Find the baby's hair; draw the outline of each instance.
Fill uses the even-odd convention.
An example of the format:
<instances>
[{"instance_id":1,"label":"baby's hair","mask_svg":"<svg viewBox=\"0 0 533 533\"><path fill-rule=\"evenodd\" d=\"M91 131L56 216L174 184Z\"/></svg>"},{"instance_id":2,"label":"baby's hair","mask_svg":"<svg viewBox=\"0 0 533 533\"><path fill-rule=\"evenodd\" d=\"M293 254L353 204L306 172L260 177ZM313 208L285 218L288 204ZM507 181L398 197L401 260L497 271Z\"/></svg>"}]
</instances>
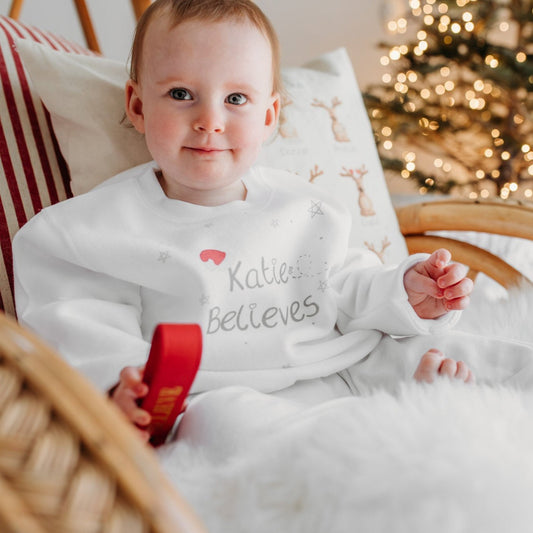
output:
<instances>
[{"instance_id":1,"label":"baby's hair","mask_svg":"<svg viewBox=\"0 0 533 533\"><path fill-rule=\"evenodd\" d=\"M270 21L258 6L250 0L156 0L146 10L138 22L132 46L130 58L130 77L133 81L138 82L140 69L144 37L151 21L157 16L167 16L170 29L186 21L195 20L210 22L216 22L232 20L237 21L248 21L260 31L267 39L271 45L273 74L273 92L281 92L280 57L280 47L276 33Z\"/></svg>"}]
</instances>

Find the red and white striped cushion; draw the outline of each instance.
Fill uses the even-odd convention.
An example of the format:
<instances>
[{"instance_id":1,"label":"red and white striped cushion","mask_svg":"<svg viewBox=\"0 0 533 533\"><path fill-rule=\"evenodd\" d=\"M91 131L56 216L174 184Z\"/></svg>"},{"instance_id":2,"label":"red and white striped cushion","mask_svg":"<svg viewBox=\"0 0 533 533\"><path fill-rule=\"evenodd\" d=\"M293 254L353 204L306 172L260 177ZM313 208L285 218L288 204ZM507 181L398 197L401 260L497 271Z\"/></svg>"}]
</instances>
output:
<instances>
[{"instance_id":1,"label":"red and white striped cushion","mask_svg":"<svg viewBox=\"0 0 533 533\"><path fill-rule=\"evenodd\" d=\"M12 257L11 242L14 235L23 224L42 208L71 196L68 169L58 147L49 116L25 71L14 43L17 38L30 39L55 49L80 54L92 54L87 50L76 44L34 27L25 25L6 17L0 16L0 160L1 164L0 183L0 244L1 248L0 267L0 309L14 315Z\"/></svg>"}]
</instances>

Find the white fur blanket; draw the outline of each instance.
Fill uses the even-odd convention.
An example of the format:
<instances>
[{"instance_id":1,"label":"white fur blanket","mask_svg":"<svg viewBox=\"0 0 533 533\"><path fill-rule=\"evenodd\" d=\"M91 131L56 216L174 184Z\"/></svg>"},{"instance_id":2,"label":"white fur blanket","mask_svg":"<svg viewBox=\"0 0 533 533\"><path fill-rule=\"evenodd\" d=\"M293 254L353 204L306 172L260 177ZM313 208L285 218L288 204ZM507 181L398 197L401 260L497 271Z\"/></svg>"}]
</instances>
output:
<instances>
[{"instance_id":1,"label":"white fur blanket","mask_svg":"<svg viewBox=\"0 0 533 533\"><path fill-rule=\"evenodd\" d=\"M185 442L175 444L171 454L161 453L164 466L180 491L196 510L212 533L343 533L353 532L376 533L472 533L529 532L533 530L533 394L498 387L458 385L443 380L433 385L404 384L396 394L381 392L366 397L337 400L313 410L306 423L288 426L265 439L265 432L249 446L223 458L205 455ZM469 331L505 334L515 339L533 341L531 318L533 293L525 290L498 304L478 299L464 316L461 326Z\"/></svg>"}]
</instances>

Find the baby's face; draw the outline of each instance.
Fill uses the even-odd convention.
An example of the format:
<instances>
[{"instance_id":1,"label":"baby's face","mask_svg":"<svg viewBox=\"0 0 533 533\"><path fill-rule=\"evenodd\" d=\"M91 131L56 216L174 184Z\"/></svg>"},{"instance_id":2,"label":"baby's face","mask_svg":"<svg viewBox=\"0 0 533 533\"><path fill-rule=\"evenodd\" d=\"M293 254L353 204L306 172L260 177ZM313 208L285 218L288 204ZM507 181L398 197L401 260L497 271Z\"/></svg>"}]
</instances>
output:
<instances>
[{"instance_id":1,"label":"baby's face","mask_svg":"<svg viewBox=\"0 0 533 533\"><path fill-rule=\"evenodd\" d=\"M272 54L269 42L258 29L245 22L226 22L208 23L197 21L187 21L170 30L165 20L158 18L151 23L145 36L139 83L129 82L126 90L128 115L135 127L145 135L148 148L162 171L161 184L169 197L204 205L214 205L244 198L245 190L240 180L256 159L263 143L274 130L279 110L279 97L272 92Z\"/></svg>"}]
</instances>

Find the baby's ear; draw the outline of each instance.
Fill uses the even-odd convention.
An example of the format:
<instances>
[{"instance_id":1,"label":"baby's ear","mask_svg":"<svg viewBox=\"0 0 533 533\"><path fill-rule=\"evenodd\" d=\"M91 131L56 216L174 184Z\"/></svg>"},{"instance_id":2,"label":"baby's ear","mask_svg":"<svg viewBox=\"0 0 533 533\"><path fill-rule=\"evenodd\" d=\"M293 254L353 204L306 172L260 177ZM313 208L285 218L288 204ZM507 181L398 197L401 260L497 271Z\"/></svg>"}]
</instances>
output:
<instances>
[{"instance_id":1,"label":"baby's ear","mask_svg":"<svg viewBox=\"0 0 533 533\"><path fill-rule=\"evenodd\" d=\"M265 120L265 126L266 128L264 140L267 140L273 132L277 124L280 112L281 104L281 99L279 93L274 93L271 97L270 103L266 111Z\"/></svg>"},{"instance_id":2,"label":"baby's ear","mask_svg":"<svg viewBox=\"0 0 533 533\"><path fill-rule=\"evenodd\" d=\"M138 84L131 79L127 81L125 88L125 102L126 114L129 120L136 130L143 134L145 133L144 122L143 105L140 93L140 88Z\"/></svg>"}]
</instances>

